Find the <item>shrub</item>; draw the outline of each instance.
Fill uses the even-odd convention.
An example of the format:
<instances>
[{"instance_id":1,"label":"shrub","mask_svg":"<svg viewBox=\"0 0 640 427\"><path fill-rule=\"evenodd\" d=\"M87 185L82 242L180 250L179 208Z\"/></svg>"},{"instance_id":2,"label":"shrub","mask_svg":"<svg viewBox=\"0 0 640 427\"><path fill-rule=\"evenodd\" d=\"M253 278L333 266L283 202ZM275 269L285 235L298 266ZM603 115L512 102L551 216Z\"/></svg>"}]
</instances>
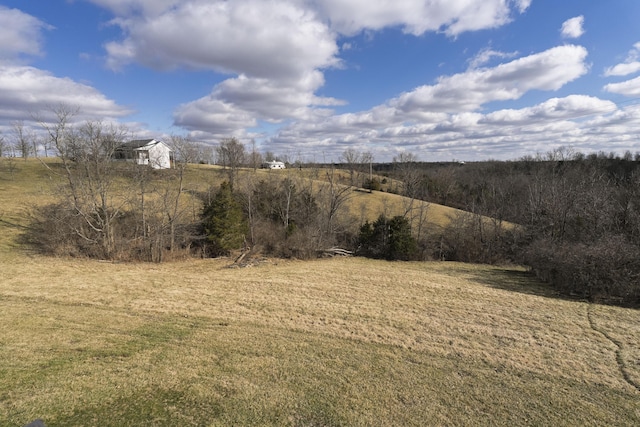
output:
<instances>
[{"instance_id":1,"label":"shrub","mask_svg":"<svg viewBox=\"0 0 640 427\"><path fill-rule=\"evenodd\" d=\"M364 188L367 189L374 191L380 191L381 189L381 185L380 181L376 178L372 178L374 179L366 179L364 184Z\"/></svg>"}]
</instances>

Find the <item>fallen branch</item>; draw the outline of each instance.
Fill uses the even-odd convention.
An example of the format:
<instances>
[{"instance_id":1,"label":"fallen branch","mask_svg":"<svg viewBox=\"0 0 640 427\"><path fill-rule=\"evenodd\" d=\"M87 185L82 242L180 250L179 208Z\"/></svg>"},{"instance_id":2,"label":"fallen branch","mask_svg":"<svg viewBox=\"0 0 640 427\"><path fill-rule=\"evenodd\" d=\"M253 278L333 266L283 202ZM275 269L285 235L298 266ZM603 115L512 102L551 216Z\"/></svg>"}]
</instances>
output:
<instances>
[{"instance_id":1,"label":"fallen branch","mask_svg":"<svg viewBox=\"0 0 640 427\"><path fill-rule=\"evenodd\" d=\"M320 252L322 256L327 257L341 256L345 257L354 255L353 254L353 252L341 248L337 248L336 247L332 248L326 249L318 251Z\"/></svg>"}]
</instances>

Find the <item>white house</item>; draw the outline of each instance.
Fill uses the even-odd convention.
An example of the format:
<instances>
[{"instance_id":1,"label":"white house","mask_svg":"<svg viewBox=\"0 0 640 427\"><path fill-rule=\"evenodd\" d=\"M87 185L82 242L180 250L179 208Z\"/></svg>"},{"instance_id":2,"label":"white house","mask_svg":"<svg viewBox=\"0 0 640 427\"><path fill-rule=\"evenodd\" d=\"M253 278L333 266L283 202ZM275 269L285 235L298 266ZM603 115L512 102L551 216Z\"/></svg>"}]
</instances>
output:
<instances>
[{"instance_id":1,"label":"white house","mask_svg":"<svg viewBox=\"0 0 640 427\"><path fill-rule=\"evenodd\" d=\"M171 155L172 149L160 140L152 139L145 140L135 140L124 143L115 150L114 157L117 160L132 161L139 165L149 165L155 169L166 169L171 167Z\"/></svg>"},{"instance_id":2,"label":"white house","mask_svg":"<svg viewBox=\"0 0 640 427\"><path fill-rule=\"evenodd\" d=\"M284 162L276 161L271 161L263 164L263 168L272 169L284 169L286 168Z\"/></svg>"}]
</instances>

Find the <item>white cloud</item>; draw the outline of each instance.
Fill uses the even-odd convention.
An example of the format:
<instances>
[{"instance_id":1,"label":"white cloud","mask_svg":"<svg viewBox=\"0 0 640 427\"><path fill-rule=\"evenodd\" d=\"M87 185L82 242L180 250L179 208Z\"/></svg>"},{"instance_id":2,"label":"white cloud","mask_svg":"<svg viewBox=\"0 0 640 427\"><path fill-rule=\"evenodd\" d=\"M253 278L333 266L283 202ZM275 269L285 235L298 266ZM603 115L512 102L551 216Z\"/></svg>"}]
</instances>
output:
<instances>
[{"instance_id":1,"label":"white cloud","mask_svg":"<svg viewBox=\"0 0 640 427\"><path fill-rule=\"evenodd\" d=\"M121 117L131 113L131 111L118 105L90 86L79 83L67 78L55 77L50 73L32 67L22 66L0 66L0 111L4 112L0 115L4 118L18 114L24 115L24 111L35 112L42 107L53 106L63 103L79 107L83 115L100 118L111 117Z\"/></svg>"},{"instance_id":2,"label":"white cloud","mask_svg":"<svg viewBox=\"0 0 640 427\"><path fill-rule=\"evenodd\" d=\"M612 67L606 68L604 75L607 76L624 76L635 73L640 71L640 61L638 61L640 54L640 42L634 44L633 48L629 52L625 61Z\"/></svg>"},{"instance_id":3,"label":"white cloud","mask_svg":"<svg viewBox=\"0 0 640 427\"><path fill-rule=\"evenodd\" d=\"M83 116L87 116L95 118L109 118L122 117L131 113L131 111L117 104L92 87L79 83L67 78L58 78L47 72L33 67L23 66L0 66L0 116L6 120L24 118L25 114L35 113L40 109L61 104L67 104L79 108Z\"/></svg>"},{"instance_id":4,"label":"white cloud","mask_svg":"<svg viewBox=\"0 0 640 427\"><path fill-rule=\"evenodd\" d=\"M640 69L640 62L634 61L635 62L624 63L618 64L612 67L607 68L605 71L605 76L625 76L631 74L637 73Z\"/></svg>"},{"instance_id":5,"label":"white cloud","mask_svg":"<svg viewBox=\"0 0 640 427\"><path fill-rule=\"evenodd\" d=\"M466 72L446 77L441 77L435 85L426 85L404 94L389 103L395 107L405 112L419 110L451 112L456 111L470 111L479 109L483 104L494 101L514 100L531 90L556 90L587 72L587 66L584 61L588 53L583 46L567 45L554 48L487 69L470 70Z\"/></svg>"},{"instance_id":6,"label":"white cloud","mask_svg":"<svg viewBox=\"0 0 640 427\"><path fill-rule=\"evenodd\" d=\"M24 55L37 56L42 54L42 42L41 31L44 29L51 29L54 28L32 16L15 9L10 9L0 5L0 41L0 61L6 62L15 60Z\"/></svg>"},{"instance_id":7,"label":"white cloud","mask_svg":"<svg viewBox=\"0 0 640 427\"><path fill-rule=\"evenodd\" d=\"M130 110L116 104L94 88L74 81L68 78L55 77L52 73L19 63L28 61L29 57L42 55L42 31L54 28L40 20L16 9L10 9L0 6L0 78L0 125L5 125L13 120L30 120L31 116L44 108L52 108L60 104L67 104L79 108L83 117L105 119L121 117L131 113Z\"/></svg>"},{"instance_id":8,"label":"white cloud","mask_svg":"<svg viewBox=\"0 0 640 427\"><path fill-rule=\"evenodd\" d=\"M419 35L429 31L443 31L452 37L465 32L499 27L510 21L513 7L521 14L529 7L531 0L484 0L480 1L458 0L433 0L426 2L417 2L413 0L318 0L314 2L334 30L346 35L352 35L366 29L376 30L391 26L401 26L406 33Z\"/></svg>"},{"instance_id":9,"label":"white cloud","mask_svg":"<svg viewBox=\"0 0 640 427\"><path fill-rule=\"evenodd\" d=\"M179 67L214 70L220 72L275 79L297 79L311 70L336 66L338 50L334 35L327 26L317 20L314 13L286 0L277 0L266 2L259 0L239 0L232 2L195 0L183 2L154 16L131 16L118 18L112 22L122 28L125 34L124 41L107 43L108 63L114 69L131 62L138 62L157 69L169 69Z\"/></svg>"},{"instance_id":10,"label":"white cloud","mask_svg":"<svg viewBox=\"0 0 640 427\"><path fill-rule=\"evenodd\" d=\"M615 111L617 108L613 102L585 95L571 95L564 98L552 98L535 106L517 110L509 109L505 109L486 114L483 119L483 122L499 125L502 124L508 125L523 124L528 124L537 121L574 119L597 114L602 114Z\"/></svg>"},{"instance_id":11,"label":"white cloud","mask_svg":"<svg viewBox=\"0 0 640 427\"><path fill-rule=\"evenodd\" d=\"M174 115L175 124L193 130L199 127L209 128L218 134L223 130L235 132L241 128L257 126L257 120L276 123L289 119L306 120L315 117L326 107L345 104L334 98L317 97L314 92L325 83L322 73L315 71L308 74L298 81L282 83L264 78L252 78L242 75L236 78L228 79L217 85L209 95L195 101L181 105Z\"/></svg>"},{"instance_id":12,"label":"white cloud","mask_svg":"<svg viewBox=\"0 0 640 427\"><path fill-rule=\"evenodd\" d=\"M640 77L636 77L636 78L622 82L616 83L612 83L605 85L604 90L609 92L616 93L631 97L635 97L640 96Z\"/></svg>"},{"instance_id":13,"label":"white cloud","mask_svg":"<svg viewBox=\"0 0 640 427\"><path fill-rule=\"evenodd\" d=\"M583 28L584 22L584 16L578 16L573 18L569 19L562 24L561 33L563 37L568 38L578 38L582 36L585 32Z\"/></svg>"},{"instance_id":14,"label":"white cloud","mask_svg":"<svg viewBox=\"0 0 640 427\"><path fill-rule=\"evenodd\" d=\"M494 58L501 58L499 59L508 58L512 58L516 56L518 52L502 52L493 50L489 48L483 48L476 56L469 60L469 68L474 69L482 66L488 63Z\"/></svg>"},{"instance_id":15,"label":"white cloud","mask_svg":"<svg viewBox=\"0 0 640 427\"><path fill-rule=\"evenodd\" d=\"M232 135L236 136L243 133L245 128L251 128L257 126L258 122L253 114L230 103L219 100L210 95L192 102L179 106L174 113L174 120L176 124L189 130L205 132L211 137L216 138L223 138Z\"/></svg>"},{"instance_id":16,"label":"white cloud","mask_svg":"<svg viewBox=\"0 0 640 427\"><path fill-rule=\"evenodd\" d=\"M431 0L427 2L418 2L411 0L282 0L268 3L256 1L251 5L261 11L270 8L280 9L283 3L287 3L298 8L302 8L318 16L318 20L330 25L331 30L346 35L352 35L366 29L377 30L391 26L401 26L405 32L417 35L430 31L442 31L454 36L464 32L498 27L510 21L512 13L524 13L531 4L531 0ZM200 3L215 7L228 2L217 0L206 1L196 0L88 0L93 3L110 10L121 17L133 17L156 18Z\"/></svg>"},{"instance_id":17,"label":"white cloud","mask_svg":"<svg viewBox=\"0 0 640 427\"><path fill-rule=\"evenodd\" d=\"M520 13L524 13L528 8L530 5L532 0L516 0L515 3Z\"/></svg>"},{"instance_id":18,"label":"white cloud","mask_svg":"<svg viewBox=\"0 0 640 427\"><path fill-rule=\"evenodd\" d=\"M274 151L285 149L306 153L310 156L329 155L336 159L345 146L375 151L378 159L385 155L389 159L402 150L411 150L416 153L428 151L439 160L458 158L465 152L476 151L479 157L512 158L514 152L535 152L538 145L552 141L562 145L578 145L585 142L587 129L580 123L594 116L614 114L618 107L612 102L585 95L572 95L562 98L553 98L532 107L502 110L488 113L479 112L486 103L499 100L515 100L530 90L556 90L587 72L586 49L580 46L565 45L557 47L485 69L472 69L460 74L441 77L434 85L422 86L367 111L331 116L314 120L295 122L283 128L270 141Z\"/></svg>"},{"instance_id":19,"label":"white cloud","mask_svg":"<svg viewBox=\"0 0 640 427\"><path fill-rule=\"evenodd\" d=\"M309 117L304 111L309 107L320 107L340 105L345 103L333 98L324 98L315 96L314 92L324 84L324 78L321 72L315 71L308 74L302 79L294 84L280 85L267 79L240 77L226 80L215 88L213 95L219 99L236 104L247 110L256 113L262 120L277 121L289 118L303 119Z\"/></svg>"}]
</instances>

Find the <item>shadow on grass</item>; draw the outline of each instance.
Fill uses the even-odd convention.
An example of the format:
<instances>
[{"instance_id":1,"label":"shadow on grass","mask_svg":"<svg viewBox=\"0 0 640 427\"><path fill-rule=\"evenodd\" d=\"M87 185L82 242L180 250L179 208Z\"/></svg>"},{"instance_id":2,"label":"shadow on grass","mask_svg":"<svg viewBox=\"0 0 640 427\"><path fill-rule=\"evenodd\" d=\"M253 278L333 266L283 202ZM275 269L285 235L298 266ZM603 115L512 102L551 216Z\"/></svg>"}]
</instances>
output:
<instances>
[{"instance_id":1,"label":"shadow on grass","mask_svg":"<svg viewBox=\"0 0 640 427\"><path fill-rule=\"evenodd\" d=\"M579 295L570 295L562 293L555 288L552 284L544 282L539 279L531 272L506 269L507 268L494 270L486 273L479 273L469 279L477 283L499 289L526 294L567 301L580 302L586 302L599 305L604 305L635 309L640 309L640 304L625 302L618 298L603 298L591 300Z\"/></svg>"},{"instance_id":2,"label":"shadow on grass","mask_svg":"<svg viewBox=\"0 0 640 427\"><path fill-rule=\"evenodd\" d=\"M477 274L470 279L477 283L498 289L530 295L570 301L584 301L581 299L564 295L557 291L551 284L543 282L537 278L532 272L514 270L505 268L493 270L482 274Z\"/></svg>"}]
</instances>

